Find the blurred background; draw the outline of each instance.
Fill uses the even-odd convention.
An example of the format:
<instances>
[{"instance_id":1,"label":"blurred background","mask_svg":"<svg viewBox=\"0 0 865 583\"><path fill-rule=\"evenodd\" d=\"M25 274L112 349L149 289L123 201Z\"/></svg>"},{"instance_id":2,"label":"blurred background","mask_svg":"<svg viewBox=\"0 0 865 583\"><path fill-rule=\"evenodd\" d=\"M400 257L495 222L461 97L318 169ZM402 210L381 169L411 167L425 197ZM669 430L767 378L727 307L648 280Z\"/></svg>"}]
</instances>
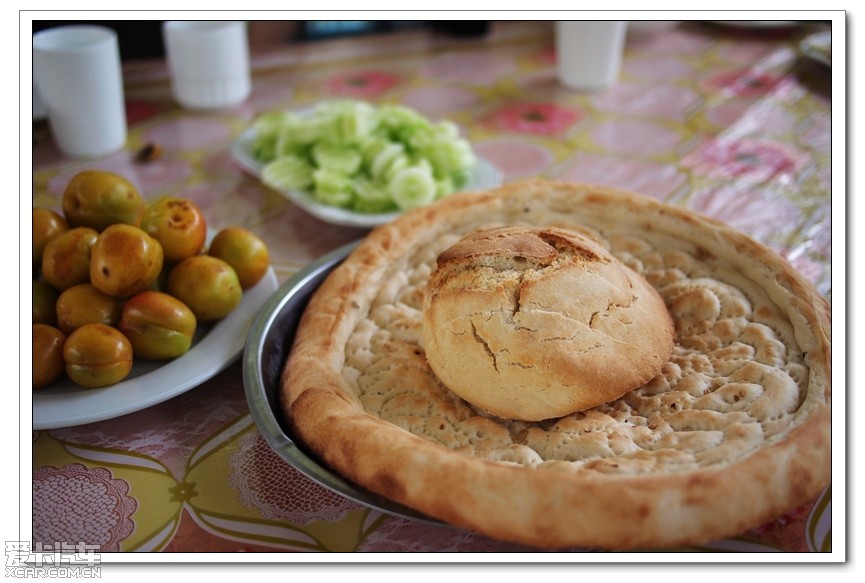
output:
<instances>
[{"instance_id":1,"label":"blurred background","mask_svg":"<svg viewBox=\"0 0 865 583\"><path fill-rule=\"evenodd\" d=\"M427 29L443 35L459 37L480 36L486 34L490 27L490 21L336 21L249 21L249 40L251 50L262 49L285 43L311 42L339 37L344 37L383 34L408 30ZM77 24L96 24L113 29L118 33L121 57L125 61L153 58L164 56L161 28L163 21L156 20L150 21L87 21L83 20L69 21L46 21L33 21L33 32L62 25Z\"/></svg>"}]
</instances>

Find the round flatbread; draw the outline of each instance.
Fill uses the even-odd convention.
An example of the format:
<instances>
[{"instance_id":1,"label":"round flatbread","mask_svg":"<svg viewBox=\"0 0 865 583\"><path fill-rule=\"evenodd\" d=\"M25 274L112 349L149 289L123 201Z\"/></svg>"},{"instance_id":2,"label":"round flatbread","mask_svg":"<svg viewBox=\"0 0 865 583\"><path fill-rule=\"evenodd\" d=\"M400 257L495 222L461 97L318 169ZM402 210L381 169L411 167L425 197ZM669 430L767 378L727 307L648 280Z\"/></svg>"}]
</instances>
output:
<instances>
[{"instance_id":1,"label":"round flatbread","mask_svg":"<svg viewBox=\"0 0 865 583\"><path fill-rule=\"evenodd\" d=\"M545 548L576 546L623 549L694 544L740 533L816 497L830 483L830 320L828 304L807 281L771 250L723 223L634 194L593 185L533 180L479 193L458 194L411 212L372 232L320 287L306 307L282 379L282 403L289 427L300 444L337 473L367 489L440 520L498 538ZM446 388L426 361L422 328L426 284L440 254L470 231L504 226L557 227L587 235L656 288L675 326L673 353L656 377L614 401L558 418L531 422L500 418L467 403Z\"/></svg>"}]
</instances>

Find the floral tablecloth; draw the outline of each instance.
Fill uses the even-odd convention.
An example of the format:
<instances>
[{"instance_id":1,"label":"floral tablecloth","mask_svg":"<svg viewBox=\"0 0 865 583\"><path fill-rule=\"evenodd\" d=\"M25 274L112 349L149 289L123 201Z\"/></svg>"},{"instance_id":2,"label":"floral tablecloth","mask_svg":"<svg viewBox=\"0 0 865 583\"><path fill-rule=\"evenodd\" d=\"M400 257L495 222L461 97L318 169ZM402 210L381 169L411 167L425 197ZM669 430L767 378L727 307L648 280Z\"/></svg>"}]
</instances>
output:
<instances>
[{"instance_id":1,"label":"floral tablecloth","mask_svg":"<svg viewBox=\"0 0 865 583\"><path fill-rule=\"evenodd\" d=\"M496 23L484 38L449 38L421 31L292 45L253 55L254 91L246 103L227 112L199 113L182 110L172 102L163 62L129 62L124 66L129 134L125 151L87 162L66 160L56 153L45 123L34 123L33 205L58 207L62 190L73 173L92 167L118 172L136 184L147 199L170 193L191 199L202 208L211 228L241 224L266 240L279 282L324 253L365 236L366 230L322 224L244 172L230 159L229 145L260 112L303 106L335 95L406 104L434 118L449 118L459 123L479 153L503 171L505 182L533 175L600 183L632 190L721 219L776 249L831 299L830 67L802 57L796 47L816 26L772 28L686 22L661 34L629 34L620 83L596 94L571 91L557 84L552 23ZM192 390L150 408L102 422L33 432L33 541L49 545L64 542L98 545L101 551L227 552L330 551L500 552L532 550L445 526L411 521L366 508L307 479L272 451L256 428L245 401L240 362ZM701 549L757 551L826 551L831 549L831 498L828 490L816 500L741 536L707 545ZM155 144L163 154L147 163L137 159L139 150Z\"/></svg>"}]
</instances>

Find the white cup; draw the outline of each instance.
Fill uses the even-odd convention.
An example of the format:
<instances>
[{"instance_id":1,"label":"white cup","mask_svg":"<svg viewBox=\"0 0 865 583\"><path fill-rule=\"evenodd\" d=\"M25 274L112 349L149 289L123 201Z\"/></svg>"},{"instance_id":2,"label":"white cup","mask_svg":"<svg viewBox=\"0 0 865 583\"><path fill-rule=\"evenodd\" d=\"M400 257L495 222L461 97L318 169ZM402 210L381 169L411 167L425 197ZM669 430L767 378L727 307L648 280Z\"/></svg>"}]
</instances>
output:
<instances>
[{"instance_id":1,"label":"white cup","mask_svg":"<svg viewBox=\"0 0 865 583\"><path fill-rule=\"evenodd\" d=\"M121 64L116 32L110 29L98 26L72 25L43 30L33 35L33 71L35 87L47 113L48 121L54 138L60 150L67 156L73 158L88 158L101 156L120 150L126 143L127 132Z\"/></svg>"},{"instance_id":2,"label":"white cup","mask_svg":"<svg viewBox=\"0 0 865 583\"><path fill-rule=\"evenodd\" d=\"M33 120L42 120L47 118L47 112L34 78L33 83L33 93L32 97L33 113Z\"/></svg>"},{"instance_id":3,"label":"white cup","mask_svg":"<svg viewBox=\"0 0 865 583\"><path fill-rule=\"evenodd\" d=\"M617 82L620 74L626 31L626 21L557 21L555 31L558 74L561 84L574 89L592 91L610 87Z\"/></svg>"},{"instance_id":4,"label":"white cup","mask_svg":"<svg viewBox=\"0 0 865 583\"><path fill-rule=\"evenodd\" d=\"M175 99L181 106L191 109L220 109L235 106L245 101L251 92L251 82L247 28L244 21L168 21L163 24L163 36L171 79L172 93Z\"/></svg>"}]
</instances>

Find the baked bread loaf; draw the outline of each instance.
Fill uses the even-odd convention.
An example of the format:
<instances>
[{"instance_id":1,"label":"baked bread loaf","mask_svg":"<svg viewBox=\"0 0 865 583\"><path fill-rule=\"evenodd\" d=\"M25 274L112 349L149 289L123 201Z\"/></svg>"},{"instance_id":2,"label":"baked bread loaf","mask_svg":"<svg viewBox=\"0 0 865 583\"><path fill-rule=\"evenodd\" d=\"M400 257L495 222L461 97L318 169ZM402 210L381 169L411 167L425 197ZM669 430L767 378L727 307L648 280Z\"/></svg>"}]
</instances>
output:
<instances>
[{"instance_id":1,"label":"baked bread loaf","mask_svg":"<svg viewBox=\"0 0 865 583\"><path fill-rule=\"evenodd\" d=\"M471 232L440 254L427 286L423 314L423 338L426 357L436 376L454 393L483 410L503 418L532 421L559 417L611 401L651 380L668 360L673 347L673 323L661 297L646 281L586 235L554 227L500 227Z\"/></svg>"},{"instance_id":2,"label":"baked bread loaf","mask_svg":"<svg viewBox=\"0 0 865 583\"><path fill-rule=\"evenodd\" d=\"M282 404L289 436L324 467L366 489L436 519L506 540L549 549L579 547L622 549L692 545L742 533L814 499L829 486L831 475L831 359L829 306L812 285L772 250L722 223L647 197L594 185L532 180L478 193L457 194L412 211L371 232L319 287L303 313L282 378ZM487 415L449 390L430 368L424 350L422 313L428 282L439 255L471 231L504 225L519 227L554 227L587 234L652 285L667 305L674 327L674 350L658 376L614 401L558 418L530 422Z\"/></svg>"}]
</instances>

